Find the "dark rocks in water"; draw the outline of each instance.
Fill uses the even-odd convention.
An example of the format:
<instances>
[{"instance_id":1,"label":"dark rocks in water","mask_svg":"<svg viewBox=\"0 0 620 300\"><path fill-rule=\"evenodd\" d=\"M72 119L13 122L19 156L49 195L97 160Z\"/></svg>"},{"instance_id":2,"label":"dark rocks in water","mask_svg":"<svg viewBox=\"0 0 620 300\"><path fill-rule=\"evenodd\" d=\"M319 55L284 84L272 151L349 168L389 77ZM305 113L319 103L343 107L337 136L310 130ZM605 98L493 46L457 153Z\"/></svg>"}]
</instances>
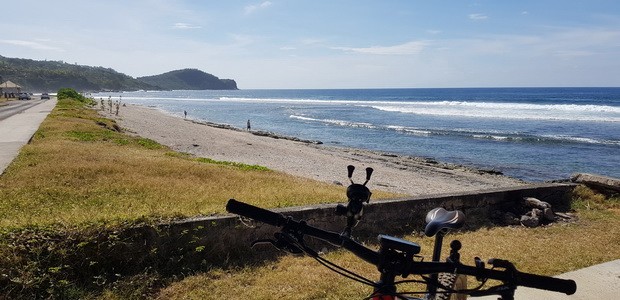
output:
<instances>
[{"instance_id":1,"label":"dark rocks in water","mask_svg":"<svg viewBox=\"0 0 620 300\"><path fill-rule=\"evenodd\" d=\"M296 137L292 137L281 135L276 134L271 132L263 131L250 131L250 133L258 136L271 137L269 138L289 140L299 142L310 144L324 144L320 141L314 140L309 140L301 139ZM224 129L238 131L246 131L239 128L234 127L230 125L225 124L221 124L210 122L192 120L188 120L197 124L204 125L212 127Z\"/></svg>"},{"instance_id":2,"label":"dark rocks in water","mask_svg":"<svg viewBox=\"0 0 620 300\"><path fill-rule=\"evenodd\" d=\"M478 169L478 172L481 174L499 175L503 175L503 172L497 170L491 169Z\"/></svg>"},{"instance_id":3,"label":"dark rocks in water","mask_svg":"<svg viewBox=\"0 0 620 300\"><path fill-rule=\"evenodd\" d=\"M296 137L292 137L280 135L271 132L261 131L251 131L251 133L255 135L268 137L276 139L281 139L288 140L305 143L312 144L323 144L321 141L301 139Z\"/></svg>"}]
</instances>

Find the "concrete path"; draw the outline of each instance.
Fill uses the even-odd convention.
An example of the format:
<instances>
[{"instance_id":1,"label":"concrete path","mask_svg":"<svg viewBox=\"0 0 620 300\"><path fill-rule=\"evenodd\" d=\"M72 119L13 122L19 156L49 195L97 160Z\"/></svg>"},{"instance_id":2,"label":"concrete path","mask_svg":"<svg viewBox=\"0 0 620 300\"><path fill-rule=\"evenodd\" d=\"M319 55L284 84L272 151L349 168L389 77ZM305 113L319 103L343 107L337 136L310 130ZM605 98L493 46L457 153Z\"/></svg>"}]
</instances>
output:
<instances>
[{"instance_id":1,"label":"concrete path","mask_svg":"<svg viewBox=\"0 0 620 300\"><path fill-rule=\"evenodd\" d=\"M53 99L45 101L39 104L29 108L22 112L11 116L0 121L0 176L18 154L23 145L28 143L31 138L38 129L42 122L56 105L57 101L54 97Z\"/></svg>"},{"instance_id":2,"label":"concrete path","mask_svg":"<svg viewBox=\"0 0 620 300\"><path fill-rule=\"evenodd\" d=\"M577 290L575 294L571 295L567 295L560 293L522 287L518 287L515 296L515 300L534 300L538 299L551 300L611 300L620 299L620 259L574 271L555 276L559 278L576 280ZM470 299L484 299L486 300L497 299L497 296L484 296Z\"/></svg>"}]
</instances>

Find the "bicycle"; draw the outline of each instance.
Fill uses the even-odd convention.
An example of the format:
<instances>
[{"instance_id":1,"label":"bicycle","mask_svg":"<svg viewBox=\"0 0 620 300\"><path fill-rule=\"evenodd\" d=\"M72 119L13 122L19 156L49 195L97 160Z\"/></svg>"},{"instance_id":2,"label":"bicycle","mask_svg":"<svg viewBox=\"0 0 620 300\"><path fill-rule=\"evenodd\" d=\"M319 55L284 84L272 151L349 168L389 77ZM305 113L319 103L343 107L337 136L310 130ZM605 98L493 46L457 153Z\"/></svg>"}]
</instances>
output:
<instances>
[{"instance_id":1,"label":"bicycle","mask_svg":"<svg viewBox=\"0 0 620 300\"><path fill-rule=\"evenodd\" d=\"M417 243L382 234L378 235L379 249L374 251L351 238L352 229L359 221L363 213L363 203L368 203L371 194L366 185L372 173L372 169L367 168L367 178L365 184L355 184L351 179L351 184L347 190L349 201L347 206L341 205L337 206L336 213L347 217L347 224L344 231L340 233L324 230L275 212L232 199L227 202L226 211L280 228L279 232L274 234L275 240L257 240L251 246L261 243L269 243L280 249L293 254L306 254L336 273L372 287L374 291L365 299L382 300L405 299L424 299L407 297L414 294L426 294L426 299L448 299L453 293L474 296L499 295L501 300L512 300L517 286L522 286L564 293L568 295L574 294L577 288L575 281L521 272L509 261L501 259L492 259L487 262L493 267L489 269L480 258L475 257L475 267L461 264L459 251L463 245L457 239L450 243L450 255L446 262L438 262L442 241L447 230L460 227L464 221L464 215L458 211L447 211L442 208L433 209L427 215L426 235L431 236L435 235L435 243L433 261L425 262L419 255L421 248ZM379 281L373 281L333 263L320 256L318 252L306 245L305 236L313 237L349 251L366 262L376 266L380 274ZM397 285L412 282L424 283L427 287L426 291L414 292L397 292ZM468 275L477 278L479 285L471 289L454 287L458 277ZM495 280L502 283L484 289L489 279ZM422 279L405 279L410 275L417 275ZM355 168L349 166L349 180ZM447 274L447 279L440 279L440 274ZM403 280L395 281L401 276Z\"/></svg>"},{"instance_id":2,"label":"bicycle","mask_svg":"<svg viewBox=\"0 0 620 300\"><path fill-rule=\"evenodd\" d=\"M336 206L336 215L346 216L347 220L346 226L342 233L350 238L352 230L358 223L362 217L363 213L364 203L369 203L372 194L366 186L370 179L374 170L371 168L366 168L366 181L362 184L356 184L352 179L353 173L356 168L352 165L348 165L347 168L350 184L346 191L348 202L346 206L340 204ZM460 211L448 211L443 208L435 208L427 213L426 220L425 235L429 237L435 237L432 261L439 261L443 243L443 237L447 234L450 229L457 229L462 227L465 222L465 215ZM466 280L465 276L458 276L448 273L431 274L431 281L440 281L442 285L452 288L458 285L461 286L466 285ZM429 285L427 292L426 299L431 300L446 300L450 298L450 294L439 288L439 294L435 285ZM447 259L454 262L459 262L459 257L457 253L452 253Z\"/></svg>"}]
</instances>

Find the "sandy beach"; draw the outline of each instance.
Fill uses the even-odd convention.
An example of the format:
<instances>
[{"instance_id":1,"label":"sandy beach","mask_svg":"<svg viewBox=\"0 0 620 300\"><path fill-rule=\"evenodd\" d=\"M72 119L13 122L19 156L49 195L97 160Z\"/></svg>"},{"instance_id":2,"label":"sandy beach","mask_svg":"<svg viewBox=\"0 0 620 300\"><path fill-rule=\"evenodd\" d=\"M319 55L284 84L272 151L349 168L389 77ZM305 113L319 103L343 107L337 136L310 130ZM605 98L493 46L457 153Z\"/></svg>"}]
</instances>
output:
<instances>
[{"instance_id":1,"label":"sandy beach","mask_svg":"<svg viewBox=\"0 0 620 300\"><path fill-rule=\"evenodd\" d=\"M371 167L375 170L372 178L367 186L372 190L382 190L411 195L443 194L524 185L520 180L454 165L439 163L428 159L404 156L354 149L334 147L311 143L257 135L242 129L220 128L214 125L173 116L153 108L129 104L121 108L118 116L102 113L107 117L115 119L124 130L130 133L154 140L175 150L217 160L230 161L263 166L297 176L304 177L329 183L348 185L346 166L352 164L357 168L353 176L354 181L360 183L364 181L366 167Z\"/></svg>"}]
</instances>

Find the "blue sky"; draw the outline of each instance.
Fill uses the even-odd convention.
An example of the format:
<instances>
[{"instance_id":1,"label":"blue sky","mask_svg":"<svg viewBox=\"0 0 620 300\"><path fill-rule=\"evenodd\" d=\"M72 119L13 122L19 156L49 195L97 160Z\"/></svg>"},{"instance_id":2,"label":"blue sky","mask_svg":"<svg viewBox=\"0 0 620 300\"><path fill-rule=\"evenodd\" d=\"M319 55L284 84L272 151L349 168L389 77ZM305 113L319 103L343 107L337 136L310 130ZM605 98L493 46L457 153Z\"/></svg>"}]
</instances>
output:
<instances>
[{"instance_id":1,"label":"blue sky","mask_svg":"<svg viewBox=\"0 0 620 300\"><path fill-rule=\"evenodd\" d=\"M222 78L234 78L241 89L264 88L356 88L435 87L578 86L620 86L620 1L574 0L469 1L323 0L216 1L112 0L101 1L75 0L40 1L20 0L2 4L4 18L0 18L0 56L43 60L57 60L85 65L109 67L133 77L158 74L180 68L197 68Z\"/></svg>"}]
</instances>

